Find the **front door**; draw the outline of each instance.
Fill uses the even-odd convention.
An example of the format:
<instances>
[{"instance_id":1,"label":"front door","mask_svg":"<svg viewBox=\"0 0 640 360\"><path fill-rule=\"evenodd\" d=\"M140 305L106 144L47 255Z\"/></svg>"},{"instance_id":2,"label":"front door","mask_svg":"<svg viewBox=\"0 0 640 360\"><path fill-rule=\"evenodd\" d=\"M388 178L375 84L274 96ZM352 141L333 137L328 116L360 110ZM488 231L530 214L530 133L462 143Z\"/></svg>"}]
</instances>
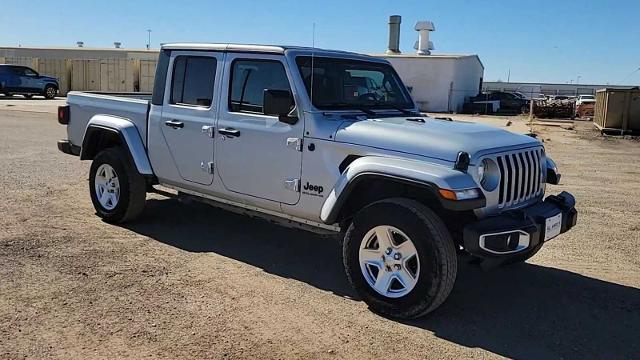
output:
<instances>
[{"instance_id":1,"label":"front door","mask_svg":"<svg viewBox=\"0 0 640 360\"><path fill-rule=\"evenodd\" d=\"M30 68L24 67L22 69L21 82L23 91L36 92L40 92L43 90L42 81L38 79L38 74Z\"/></svg>"},{"instance_id":2,"label":"front door","mask_svg":"<svg viewBox=\"0 0 640 360\"><path fill-rule=\"evenodd\" d=\"M265 90L284 90L292 91L290 77L284 65L284 57L280 55L271 55L233 54L229 53L227 57L224 83L230 84L222 98L217 126L216 159L220 177L225 188L234 192L288 204L296 204L299 199L299 180L301 173L302 152L300 146L303 135L304 125L301 119L293 125L279 121L277 116L263 115L263 98Z\"/></svg>"},{"instance_id":3,"label":"front door","mask_svg":"<svg viewBox=\"0 0 640 360\"><path fill-rule=\"evenodd\" d=\"M218 97L223 64L223 57L222 53L193 52L186 51L172 53L169 65L170 80L169 93L165 95L163 106L161 126L163 135L172 158L165 161L173 161L181 178L186 181L207 185L213 182L214 135L213 130Z\"/></svg>"}]
</instances>

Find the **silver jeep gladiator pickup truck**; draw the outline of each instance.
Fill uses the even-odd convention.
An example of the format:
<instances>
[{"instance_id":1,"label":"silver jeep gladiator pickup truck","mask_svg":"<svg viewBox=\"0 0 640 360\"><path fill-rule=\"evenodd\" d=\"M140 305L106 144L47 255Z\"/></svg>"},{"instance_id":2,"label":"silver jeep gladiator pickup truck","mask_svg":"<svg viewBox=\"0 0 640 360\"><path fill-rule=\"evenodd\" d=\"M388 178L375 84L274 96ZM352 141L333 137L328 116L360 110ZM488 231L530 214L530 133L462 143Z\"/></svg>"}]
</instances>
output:
<instances>
[{"instance_id":1,"label":"silver jeep gladiator pickup truck","mask_svg":"<svg viewBox=\"0 0 640 360\"><path fill-rule=\"evenodd\" d=\"M534 255L546 242L576 225L575 197L566 192L544 198L546 183L558 184L560 175L538 139L473 123L421 116L402 81L387 60L353 53L296 47L218 44L175 44L164 45L160 51L153 93L151 98L70 92L66 105L59 108L58 121L67 126L68 139L57 142L59 150L91 161L89 191L97 215L111 223L133 221L144 209L146 193L170 187L180 195L196 198L223 208L314 231L344 235L343 260L348 280L372 310L391 317L412 318L427 314L443 303L454 286L457 270L457 252L466 252L484 261L495 263L522 262Z\"/></svg>"}]
</instances>

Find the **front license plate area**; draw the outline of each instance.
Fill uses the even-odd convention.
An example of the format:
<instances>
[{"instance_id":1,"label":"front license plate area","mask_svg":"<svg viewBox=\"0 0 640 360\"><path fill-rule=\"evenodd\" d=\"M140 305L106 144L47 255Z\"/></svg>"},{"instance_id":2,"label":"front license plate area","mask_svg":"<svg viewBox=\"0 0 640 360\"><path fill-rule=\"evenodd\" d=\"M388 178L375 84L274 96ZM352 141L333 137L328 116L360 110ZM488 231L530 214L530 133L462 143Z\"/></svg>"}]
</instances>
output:
<instances>
[{"instance_id":1,"label":"front license plate area","mask_svg":"<svg viewBox=\"0 0 640 360\"><path fill-rule=\"evenodd\" d=\"M560 234L562 225L562 213L558 213L558 214L552 217L545 219L545 235L544 240L545 242L555 237Z\"/></svg>"}]
</instances>

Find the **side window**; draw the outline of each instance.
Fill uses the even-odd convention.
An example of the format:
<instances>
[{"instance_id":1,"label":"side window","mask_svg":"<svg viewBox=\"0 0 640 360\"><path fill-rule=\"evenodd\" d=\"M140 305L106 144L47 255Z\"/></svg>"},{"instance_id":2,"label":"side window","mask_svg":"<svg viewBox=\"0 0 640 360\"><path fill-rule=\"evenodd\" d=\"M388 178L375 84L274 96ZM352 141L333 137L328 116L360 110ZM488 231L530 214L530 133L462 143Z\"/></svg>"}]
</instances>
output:
<instances>
[{"instance_id":1,"label":"side window","mask_svg":"<svg viewBox=\"0 0 640 360\"><path fill-rule=\"evenodd\" d=\"M170 104L177 104L210 107L212 103L217 61L212 57L179 56L174 60Z\"/></svg>"},{"instance_id":2,"label":"side window","mask_svg":"<svg viewBox=\"0 0 640 360\"><path fill-rule=\"evenodd\" d=\"M235 60L232 66L229 102L229 110L235 112L247 112L263 114L263 102L264 90L281 90L290 91L290 85L283 64L278 61L264 60Z\"/></svg>"},{"instance_id":3,"label":"side window","mask_svg":"<svg viewBox=\"0 0 640 360\"><path fill-rule=\"evenodd\" d=\"M24 68L20 67L14 67L16 66L12 67L11 68L13 75L19 76L23 76L24 74Z\"/></svg>"},{"instance_id":4,"label":"side window","mask_svg":"<svg viewBox=\"0 0 640 360\"><path fill-rule=\"evenodd\" d=\"M24 74L27 76L37 76L37 73L31 69L29 68L23 68L24 70Z\"/></svg>"}]
</instances>

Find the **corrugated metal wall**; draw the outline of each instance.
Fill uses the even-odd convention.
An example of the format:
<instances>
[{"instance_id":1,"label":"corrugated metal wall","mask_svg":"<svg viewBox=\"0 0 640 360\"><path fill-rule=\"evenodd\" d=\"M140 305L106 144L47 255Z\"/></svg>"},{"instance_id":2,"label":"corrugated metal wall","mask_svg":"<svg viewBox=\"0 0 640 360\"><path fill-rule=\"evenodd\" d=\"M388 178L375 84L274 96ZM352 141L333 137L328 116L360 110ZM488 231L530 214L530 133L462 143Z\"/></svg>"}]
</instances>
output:
<instances>
[{"instance_id":1,"label":"corrugated metal wall","mask_svg":"<svg viewBox=\"0 0 640 360\"><path fill-rule=\"evenodd\" d=\"M33 68L37 71L36 66L37 68L37 60L36 58L26 57L0 57L0 63L7 64L26 66Z\"/></svg>"},{"instance_id":2,"label":"corrugated metal wall","mask_svg":"<svg viewBox=\"0 0 640 360\"><path fill-rule=\"evenodd\" d=\"M139 71L138 75L139 83L139 91L144 92L152 92L154 84L156 65L157 67L157 60L143 60L145 59L137 61L139 62L137 68Z\"/></svg>"},{"instance_id":3,"label":"corrugated metal wall","mask_svg":"<svg viewBox=\"0 0 640 360\"><path fill-rule=\"evenodd\" d=\"M69 60L63 59L35 59L36 66L33 67L41 74L57 78L59 83L59 95L65 96L70 89L71 83L71 64Z\"/></svg>"},{"instance_id":4,"label":"corrugated metal wall","mask_svg":"<svg viewBox=\"0 0 640 360\"><path fill-rule=\"evenodd\" d=\"M100 60L71 60L71 90L80 91L100 91Z\"/></svg>"},{"instance_id":5,"label":"corrugated metal wall","mask_svg":"<svg viewBox=\"0 0 640 360\"><path fill-rule=\"evenodd\" d=\"M102 59L100 62L100 91L117 92L134 92L133 60L123 59Z\"/></svg>"}]
</instances>

